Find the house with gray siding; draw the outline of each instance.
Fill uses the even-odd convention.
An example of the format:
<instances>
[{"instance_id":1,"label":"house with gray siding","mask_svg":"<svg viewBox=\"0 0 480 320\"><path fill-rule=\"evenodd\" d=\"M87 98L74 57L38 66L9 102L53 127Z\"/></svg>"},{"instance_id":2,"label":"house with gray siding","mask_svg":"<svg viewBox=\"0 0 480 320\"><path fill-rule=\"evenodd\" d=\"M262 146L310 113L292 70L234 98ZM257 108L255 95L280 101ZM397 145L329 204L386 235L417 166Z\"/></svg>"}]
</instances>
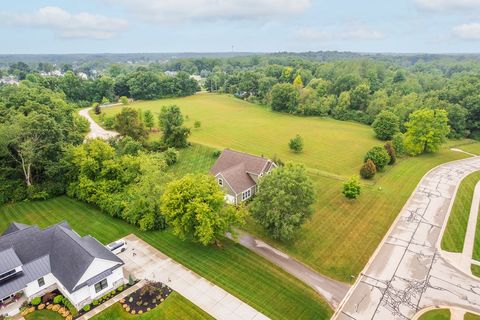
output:
<instances>
[{"instance_id":1,"label":"house with gray siding","mask_svg":"<svg viewBox=\"0 0 480 320\"><path fill-rule=\"evenodd\" d=\"M80 237L65 221L44 229L34 226L13 222L0 237L0 315L6 314L11 315L18 313L18 308L11 308L12 304L20 300L29 301L35 297L39 297L51 291L58 290L78 309L118 287L125 283L123 268L124 262L94 238L90 236Z\"/></svg>"},{"instance_id":2,"label":"house with gray siding","mask_svg":"<svg viewBox=\"0 0 480 320\"><path fill-rule=\"evenodd\" d=\"M260 178L265 175L270 173L277 165L269 159L229 149L225 149L221 154L209 172L216 177L217 182L225 192L225 198L228 203L235 204L239 204L251 198L258 190L258 183Z\"/></svg>"}]
</instances>

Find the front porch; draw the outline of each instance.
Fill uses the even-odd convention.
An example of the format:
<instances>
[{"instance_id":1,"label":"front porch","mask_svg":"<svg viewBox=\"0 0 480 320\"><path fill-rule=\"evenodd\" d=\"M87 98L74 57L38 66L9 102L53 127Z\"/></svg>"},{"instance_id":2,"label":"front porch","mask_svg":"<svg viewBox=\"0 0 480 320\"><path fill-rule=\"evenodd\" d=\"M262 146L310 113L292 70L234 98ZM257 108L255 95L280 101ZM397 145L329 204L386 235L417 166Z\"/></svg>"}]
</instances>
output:
<instances>
[{"instance_id":1,"label":"front porch","mask_svg":"<svg viewBox=\"0 0 480 320\"><path fill-rule=\"evenodd\" d=\"M24 292L20 292L10 297L5 299L1 302L0 303L0 315L10 316L14 316L20 313L20 309L23 304L27 301L27 299L23 293Z\"/></svg>"}]
</instances>

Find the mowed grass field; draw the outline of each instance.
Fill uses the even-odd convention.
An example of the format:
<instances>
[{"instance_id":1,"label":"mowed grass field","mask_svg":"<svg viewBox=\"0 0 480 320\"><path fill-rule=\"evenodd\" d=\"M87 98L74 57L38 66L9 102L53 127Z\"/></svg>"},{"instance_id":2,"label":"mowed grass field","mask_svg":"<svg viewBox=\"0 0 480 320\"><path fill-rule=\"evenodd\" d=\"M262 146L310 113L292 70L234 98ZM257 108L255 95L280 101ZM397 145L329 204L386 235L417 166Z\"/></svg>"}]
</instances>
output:
<instances>
[{"instance_id":1,"label":"mowed grass field","mask_svg":"<svg viewBox=\"0 0 480 320\"><path fill-rule=\"evenodd\" d=\"M162 106L175 104L180 107L184 116L188 116L185 125L192 128L191 142L198 143L218 149L228 148L271 157L275 154L283 160L290 160L303 163L308 167L331 174L342 175L351 175L357 173L364 155L372 146L382 144L375 137L371 128L357 123L340 121L315 117L299 117L270 111L267 107L257 105L226 95L220 95L203 93L183 98L167 99L132 103L130 106L143 111L150 110L154 113L156 121ZM304 139L304 152L300 154L294 154L289 150L288 143L296 134L300 134ZM101 110L108 116L115 114L121 110L122 105ZM201 121L201 128L195 129L193 124L196 120ZM91 116L98 120L92 111Z\"/></svg>"},{"instance_id":2,"label":"mowed grass field","mask_svg":"<svg viewBox=\"0 0 480 320\"><path fill-rule=\"evenodd\" d=\"M290 160L305 164L316 186L317 196L314 214L295 239L287 243L274 242L251 220L245 228L325 275L349 283L354 275L358 275L398 214L423 175L432 168L442 163L467 157L468 155L443 149L438 154L430 154L412 158L400 159L396 165L389 167L372 181L363 181L362 194L358 200L349 201L340 193L345 179L352 175L357 175L365 154L372 146L384 144L375 138L371 127L359 124L315 117L301 117L271 112L268 108L256 105L225 95L199 94L192 97L133 103L132 107L157 113L163 105L177 104L188 117L186 124L191 127L196 119L202 122L201 128L192 130L190 141L194 142L193 148L182 150L179 163L172 167L172 171L179 176L189 172L207 172L215 160L209 155L215 149L231 148L259 155L271 156L275 154L283 160ZM304 137L305 149L302 154L295 154L288 150L288 140L298 132ZM103 110L110 116L120 111L120 106ZM454 141L447 145L462 144L466 141Z\"/></svg>"},{"instance_id":3,"label":"mowed grass field","mask_svg":"<svg viewBox=\"0 0 480 320\"><path fill-rule=\"evenodd\" d=\"M66 197L59 197L50 200L34 202L24 202L0 207L0 234L5 230L10 222L15 221L28 224L36 224L43 228L64 220L68 221L71 227L81 235L90 234L103 243L107 243L133 233L175 260L249 304L272 319L328 319L333 312L315 291L264 259L238 244L225 239L222 247L207 247L188 241L182 241L169 231L141 232L134 227L121 220L112 218L90 206Z\"/></svg>"},{"instance_id":4,"label":"mowed grass field","mask_svg":"<svg viewBox=\"0 0 480 320\"><path fill-rule=\"evenodd\" d=\"M126 312L119 303L116 303L91 319L94 320L111 320L115 319L122 320L185 320L189 319L202 320L209 320L213 318L181 295L175 292L173 292L167 299L154 309L142 315L132 315Z\"/></svg>"},{"instance_id":5,"label":"mowed grass field","mask_svg":"<svg viewBox=\"0 0 480 320\"><path fill-rule=\"evenodd\" d=\"M441 246L443 250L454 252L462 252L464 244L465 238L472 201L475 186L480 179L480 172L474 172L463 179L458 189L446 228L442 239Z\"/></svg>"}]
</instances>

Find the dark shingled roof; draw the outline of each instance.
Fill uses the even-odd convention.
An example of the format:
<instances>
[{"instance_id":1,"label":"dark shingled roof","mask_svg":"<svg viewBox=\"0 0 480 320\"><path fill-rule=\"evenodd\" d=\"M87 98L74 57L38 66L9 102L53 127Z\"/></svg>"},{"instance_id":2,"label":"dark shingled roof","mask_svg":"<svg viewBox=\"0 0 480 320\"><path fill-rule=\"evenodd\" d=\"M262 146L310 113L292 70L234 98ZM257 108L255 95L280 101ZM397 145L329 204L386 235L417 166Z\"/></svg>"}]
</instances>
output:
<instances>
[{"instance_id":1,"label":"dark shingled roof","mask_svg":"<svg viewBox=\"0 0 480 320\"><path fill-rule=\"evenodd\" d=\"M3 234L4 235L11 233L16 231L25 229L29 227L28 225L15 222L12 222L7 229Z\"/></svg>"},{"instance_id":2,"label":"dark shingled roof","mask_svg":"<svg viewBox=\"0 0 480 320\"><path fill-rule=\"evenodd\" d=\"M22 265L21 261L20 260L13 249L9 248L2 251L0 251L0 275L12 270Z\"/></svg>"},{"instance_id":3,"label":"dark shingled roof","mask_svg":"<svg viewBox=\"0 0 480 320\"><path fill-rule=\"evenodd\" d=\"M253 180L252 175L260 176L262 174L269 171L273 164L271 160L261 157L228 149L225 149L215 163L210 172L214 175L221 174L233 190L234 192L238 194L256 185L255 181Z\"/></svg>"},{"instance_id":4,"label":"dark shingled roof","mask_svg":"<svg viewBox=\"0 0 480 320\"><path fill-rule=\"evenodd\" d=\"M39 278L51 272L70 293L88 284L86 282L77 284L95 258L117 262L116 267L123 265L123 261L91 236L81 237L70 228L65 221L45 229L41 229L36 226L27 226L13 230L17 227L11 225L0 238L0 251L13 250L23 266L23 271L22 275L11 280L17 284L12 286L7 283L0 283L0 298L7 296L5 288L10 287L15 288ZM48 268L44 262L48 260ZM32 274L36 276L32 280ZM18 291L8 293L14 293Z\"/></svg>"}]
</instances>

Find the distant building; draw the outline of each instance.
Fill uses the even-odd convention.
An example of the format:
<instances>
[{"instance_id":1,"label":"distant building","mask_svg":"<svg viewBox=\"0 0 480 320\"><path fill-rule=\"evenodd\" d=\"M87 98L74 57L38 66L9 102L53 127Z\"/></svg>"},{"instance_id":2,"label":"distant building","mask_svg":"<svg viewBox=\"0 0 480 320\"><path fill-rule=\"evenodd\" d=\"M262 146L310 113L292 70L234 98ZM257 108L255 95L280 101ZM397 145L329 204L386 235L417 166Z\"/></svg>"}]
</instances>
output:
<instances>
[{"instance_id":1,"label":"distant building","mask_svg":"<svg viewBox=\"0 0 480 320\"><path fill-rule=\"evenodd\" d=\"M260 157L237 151L225 149L209 172L216 177L217 182L222 188L226 194L225 198L228 203L234 204L238 204L251 198L258 190L257 184L260 178L269 173L278 166L272 161L266 158Z\"/></svg>"},{"instance_id":2,"label":"distant building","mask_svg":"<svg viewBox=\"0 0 480 320\"><path fill-rule=\"evenodd\" d=\"M173 77L177 75L179 73L175 71L165 71L164 73L165 75Z\"/></svg>"}]
</instances>

